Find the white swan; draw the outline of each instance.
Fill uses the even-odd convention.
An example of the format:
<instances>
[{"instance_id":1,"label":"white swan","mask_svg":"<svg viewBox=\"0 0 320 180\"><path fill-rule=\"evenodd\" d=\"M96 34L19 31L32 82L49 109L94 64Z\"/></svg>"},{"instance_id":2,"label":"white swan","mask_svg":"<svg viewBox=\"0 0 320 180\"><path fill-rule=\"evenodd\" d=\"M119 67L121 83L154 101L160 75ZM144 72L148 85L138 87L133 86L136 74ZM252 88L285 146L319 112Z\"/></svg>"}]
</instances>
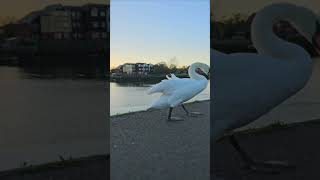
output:
<instances>
[{"instance_id":1,"label":"white swan","mask_svg":"<svg viewBox=\"0 0 320 180\"><path fill-rule=\"evenodd\" d=\"M169 108L168 120L182 120L179 118L171 117L172 109L177 106L181 104L184 110L185 110L189 116L190 114L182 104L195 96L201 92L206 88L208 83L207 76L209 70L209 66L203 63L194 63L189 67L188 72L190 78L178 78L173 74L171 74L171 78L167 75L167 79L163 80L159 83L153 86L148 90L148 94L158 93L162 93L161 97L152 103L151 108Z\"/></svg>"},{"instance_id":2,"label":"white swan","mask_svg":"<svg viewBox=\"0 0 320 180\"><path fill-rule=\"evenodd\" d=\"M251 34L254 47L258 50L258 54L250 53L236 53L228 55L211 49L211 64L213 64L214 82L212 103L213 117L211 121L211 144L213 145L219 138L235 129L243 126L257 119L268 112L303 88L309 79L312 72L312 59L305 49L299 46L285 41L277 37L273 31L273 26L277 21L286 20L292 24L298 31L302 35L319 50L320 46L320 22L315 13L306 8L287 3L277 3L265 7L256 14L251 26ZM231 134L230 139L232 144L238 151L243 159L250 168L257 168L257 164L241 149L235 138Z\"/></svg>"}]
</instances>

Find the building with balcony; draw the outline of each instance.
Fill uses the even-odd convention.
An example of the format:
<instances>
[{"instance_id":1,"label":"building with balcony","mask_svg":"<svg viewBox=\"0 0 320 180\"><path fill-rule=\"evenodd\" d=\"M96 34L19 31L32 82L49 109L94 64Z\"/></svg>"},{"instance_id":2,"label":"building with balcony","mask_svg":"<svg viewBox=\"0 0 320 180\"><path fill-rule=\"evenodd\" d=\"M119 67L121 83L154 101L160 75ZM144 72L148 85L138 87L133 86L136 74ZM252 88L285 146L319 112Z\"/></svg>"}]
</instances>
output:
<instances>
[{"instance_id":1,"label":"building with balcony","mask_svg":"<svg viewBox=\"0 0 320 180\"><path fill-rule=\"evenodd\" d=\"M44 9L32 12L28 14L16 23L20 24L37 26L33 33L37 34L40 40L104 40L109 39L110 27L110 6L106 4L86 4L82 6L65 6L61 4L56 4L45 7Z\"/></svg>"},{"instance_id":2,"label":"building with balcony","mask_svg":"<svg viewBox=\"0 0 320 180\"><path fill-rule=\"evenodd\" d=\"M152 72L153 70L153 66L152 64L142 63L126 63L122 65L120 65L116 68L111 71L111 73L119 74L136 75L146 75Z\"/></svg>"},{"instance_id":3,"label":"building with balcony","mask_svg":"<svg viewBox=\"0 0 320 180\"><path fill-rule=\"evenodd\" d=\"M18 43L21 42L30 41L37 51L36 54L78 54L104 55L108 56L110 46L109 42L110 32L110 8L108 4L86 4L82 6L65 6L61 4L54 4L37 11L31 12L13 24L9 24L0 28L3 31L1 35L2 42L7 40L5 39L16 39Z\"/></svg>"},{"instance_id":4,"label":"building with balcony","mask_svg":"<svg viewBox=\"0 0 320 180\"><path fill-rule=\"evenodd\" d=\"M150 71L151 73L153 69L153 65L152 64L140 63L136 63L136 73L139 74L143 74L145 75L150 73Z\"/></svg>"}]
</instances>

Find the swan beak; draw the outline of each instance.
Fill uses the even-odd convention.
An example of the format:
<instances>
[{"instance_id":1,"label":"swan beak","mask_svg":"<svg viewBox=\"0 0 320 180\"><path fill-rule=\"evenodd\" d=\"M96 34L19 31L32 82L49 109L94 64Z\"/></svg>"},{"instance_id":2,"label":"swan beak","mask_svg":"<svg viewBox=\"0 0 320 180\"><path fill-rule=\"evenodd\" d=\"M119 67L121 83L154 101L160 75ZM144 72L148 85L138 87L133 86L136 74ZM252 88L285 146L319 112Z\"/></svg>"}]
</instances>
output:
<instances>
[{"instance_id":1,"label":"swan beak","mask_svg":"<svg viewBox=\"0 0 320 180\"><path fill-rule=\"evenodd\" d=\"M206 78L208 81L209 79L209 75L205 73L202 71L200 71L199 74L200 74Z\"/></svg>"},{"instance_id":2,"label":"swan beak","mask_svg":"<svg viewBox=\"0 0 320 180\"><path fill-rule=\"evenodd\" d=\"M209 78L208 74L203 73L205 74L202 76L205 76L208 81L209 79Z\"/></svg>"},{"instance_id":3,"label":"swan beak","mask_svg":"<svg viewBox=\"0 0 320 180\"><path fill-rule=\"evenodd\" d=\"M314 46L319 56L320 54L320 24L318 21L316 24L316 32L312 39L313 46Z\"/></svg>"}]
</instances>

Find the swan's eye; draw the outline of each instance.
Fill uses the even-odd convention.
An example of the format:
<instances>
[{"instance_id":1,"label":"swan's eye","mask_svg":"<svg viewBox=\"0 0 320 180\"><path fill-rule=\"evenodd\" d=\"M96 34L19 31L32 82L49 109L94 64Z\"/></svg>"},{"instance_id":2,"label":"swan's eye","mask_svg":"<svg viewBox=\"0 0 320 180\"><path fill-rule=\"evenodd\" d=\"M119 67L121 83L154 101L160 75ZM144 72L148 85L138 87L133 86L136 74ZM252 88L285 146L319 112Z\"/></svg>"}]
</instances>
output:
<instances>
[{"instance_id":1,"label":"swan's eye","mask_svg":"<svg viewBox=\"0 0 320 180\"><path fill-rule=\"evenodd\" d=\"M204 74L204 72L199 68L198 67L195 71L199 74Z\"/></svg>"}]
</instances>

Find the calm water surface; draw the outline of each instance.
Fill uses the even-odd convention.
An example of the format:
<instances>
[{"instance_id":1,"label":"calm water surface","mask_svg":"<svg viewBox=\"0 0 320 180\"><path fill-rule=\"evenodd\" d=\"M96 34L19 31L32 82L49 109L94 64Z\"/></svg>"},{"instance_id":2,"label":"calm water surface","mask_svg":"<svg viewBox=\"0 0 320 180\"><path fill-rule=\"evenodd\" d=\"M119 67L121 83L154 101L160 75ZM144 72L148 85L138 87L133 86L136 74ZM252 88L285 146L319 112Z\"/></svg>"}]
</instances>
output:
<instances>
[{"instance_id":1,"label":"calm water surface","mask_svg":"<svg viewBox=\"0 0 320 180\"><path fill-rule=\"evenodd\" d=\"M27 164L37 164L52 161L59 161L59 156L68 157L80 157L108 153L108 146L109 140L108 133L109 129L107 120L109 107L108 98L108 85L104 80L90 79L82 78L85 72L81 70L76 73L64 68L54 70L49 73L41 73L42 69L28 69L13 67L8 67L0 66L0 155L0 171L2 170L20 167L23 162L27 162ZM78 74L75 78L70 76L70 74ZM57 75L60 78L51 78Z\"/></svg>"}]
</instances>

